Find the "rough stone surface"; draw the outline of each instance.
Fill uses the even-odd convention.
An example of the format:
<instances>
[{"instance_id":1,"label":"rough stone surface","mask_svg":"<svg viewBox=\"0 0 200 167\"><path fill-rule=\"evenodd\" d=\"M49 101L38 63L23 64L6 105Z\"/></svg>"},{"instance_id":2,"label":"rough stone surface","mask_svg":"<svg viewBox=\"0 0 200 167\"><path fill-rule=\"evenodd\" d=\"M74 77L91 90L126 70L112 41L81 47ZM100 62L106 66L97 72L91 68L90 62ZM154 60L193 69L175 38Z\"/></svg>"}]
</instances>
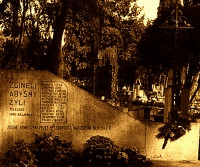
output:
<instances>
[{"instance_id":1,"label":"rough stone surface","mask_svg":"<svg viewBox=\"0 0 200 167\"><path fill-rule=\"evenodd\" d=\"M148 123L142 122L98 99L87 92L46 71L26 71L0 70L0 76L1 80L0 85L0 156L2 157L8 148L15 140L22 139L30 143L34 138L34 133L47 133L52 131L54 135L59 135L63 140L72 141L73 148L81 151L86 140L95 135L100 135L108 137L112 139L116 145L130 147L136 147L145 153L149 158L154 159L171 160L169 159L182 160L198 160L199 130L199 124L194 124L191 131L178 141L168 144L166 149L162 150L162 146L163 140L156 139L157 129L163 124Z\"/></svg>"},{"instance_id":2,"label":"rough stone surface","mask_svg":"<svg viewBox=\"0 0 200 167\"><path fill-rule=\"evenodd\" d=\"M74 149L82 149L82 144L93 135L103 135L109 137L119 144L127 146L130 145L136 145L144 150L145 134L145 124L128 116L121 111L96 98L82 89L78 88L46 71L22 71L2 70L0 73L1 80L0 87L0 105L1 122L0 127L1 131L0 138L0 149L2 154L15 140L22 139L28 142L33 141L33 133L41 133L53 131L53 135L59 135L65 140L72 141Z\"/></svg>"}]
</instances>

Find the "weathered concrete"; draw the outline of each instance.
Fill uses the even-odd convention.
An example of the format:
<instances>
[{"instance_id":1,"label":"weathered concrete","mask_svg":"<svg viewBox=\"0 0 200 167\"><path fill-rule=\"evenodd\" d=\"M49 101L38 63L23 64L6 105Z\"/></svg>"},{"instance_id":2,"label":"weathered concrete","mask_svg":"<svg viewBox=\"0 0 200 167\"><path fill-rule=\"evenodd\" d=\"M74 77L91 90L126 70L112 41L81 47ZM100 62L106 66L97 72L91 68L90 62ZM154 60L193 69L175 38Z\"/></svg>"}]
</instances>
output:
<instances>
[{"instance_id":1,"label":"weathered concrete","mask_svg":"<svg viewBox=\"0 0 200 167\"><path fill-rule=\"evenodd\" d=\"M53 135L60 135L61 138L72 142L74 149L81 150L83 145L87 139L94 135L102 135L111 138L118 146L135 147L140 148L140 150L146 153L147 157L154 159L162 159L167 160L171 159L182 160L197 160L198 154L199 130L199 124L193 124L192 129L189 133L179 140L174 142L169 142L166 149L162 150L163 140L156 139L157 129L163 124L148 123L140 121L98 99L87 92L46 71L25 71L1 70L0 73L1 80L0 85L0 156L3 156L9 146L13 145L14 140L23 139L28 142L32 141L34 136L33 133L41 133L53 131Z\"/></svg>"},{"instance_id":2,"label":"weathered concrete","mask_svg":"<svg viewBox=\"0 0 200 167\"><path fill-rule=\"evenodd\" d=\"M163 148L162 150L163 140L160 139L160 140L155 137L156 136L158 132L158 128L164 124L158 123L151 123L147 125L146 138L147 136L146 143L146 153L148 157L152 159L165 160L192 160L190 161L198 160L198 156L199 138L199 124L193 123L191 129L192 127L192 130L188 132L182 137L176 141L170 142L169 140L168 142L164 150Z\"/></svg>"},{"instance_id":3,"label":"weathered concrete","mask_svg":"<svg viewBox=\"0 0 200 167\"><path fill-rule=\"evenodd\" d=\"M76 149L82 149L82 145L87 139L93 135L103 135L109 137L114 140L116 144L127 146L131 145L139 147L143 150L145 149L145 124L123 113L123 112L96 98L87 92L65 81L46 71L22 71L2 70L0 73L1 80L0 87L1 90L0 97L1 104L0 108L1 120L0 127L1 131L0 138L0 147L1 153L4 153L11 144L13 144L14 140L23 139L28 142L33 141L33 133L42 133L52 131L54 135L59 135L63 138L69 141L73 141L73 147Z\"/></svg>"}]
</instances>

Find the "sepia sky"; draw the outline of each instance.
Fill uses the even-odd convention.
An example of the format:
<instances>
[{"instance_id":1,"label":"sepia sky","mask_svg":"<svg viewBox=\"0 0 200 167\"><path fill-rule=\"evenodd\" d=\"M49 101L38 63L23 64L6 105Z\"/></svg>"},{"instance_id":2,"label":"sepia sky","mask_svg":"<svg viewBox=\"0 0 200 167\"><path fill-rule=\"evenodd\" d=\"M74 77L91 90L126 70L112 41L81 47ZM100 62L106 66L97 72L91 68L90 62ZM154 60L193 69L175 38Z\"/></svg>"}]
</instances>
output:
<instances>
[{"instance_id":1,"label":"sepia sky","mask_svg":"<svg viewBox=\"0 0 200 167\"><path fill-rule=\"evenodd\" d=\"M140 7L144 7L143 11L145 15L145 19L155 19L157 16L157 9L159 5L160 0L138 0L137 2Z\"/></svg>"},{"instance_id":2,"label":"sepia sky","mask_svg":"<svg viewBox=\"0 0 200 167\"><path fill-rule=\"evenodd\" d=\"M140 7L144 7L144 11L143 9L145 15L145 19L149 19L151 20L156 18L157 16L157 9L159 5L160 0L137 0L137 2ZM184 0L180 0L182 1Z\"/></svg>"}]
</instances>

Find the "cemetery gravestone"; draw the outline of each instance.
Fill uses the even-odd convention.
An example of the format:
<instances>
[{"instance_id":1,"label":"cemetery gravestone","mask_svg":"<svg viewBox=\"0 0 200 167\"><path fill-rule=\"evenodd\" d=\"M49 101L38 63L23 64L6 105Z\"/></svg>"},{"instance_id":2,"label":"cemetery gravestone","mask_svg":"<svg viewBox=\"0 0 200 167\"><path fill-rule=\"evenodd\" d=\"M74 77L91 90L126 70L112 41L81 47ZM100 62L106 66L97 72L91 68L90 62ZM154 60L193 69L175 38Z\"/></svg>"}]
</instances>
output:
<instances>
[{"instance_id":1,"label":"cemetery gravestone","mask_svg":"<svg viewBox=\"0 0 200 167\"><path fill-rule=\"evenodd\" d=\"M112 71L112 67L108 65L107 66L97 67L96 72L96 95L100 97L102 96L106 96L108 98L112 97L111 96L111 87L112 77L111 75Z\"/></svg>"}]
</instances>

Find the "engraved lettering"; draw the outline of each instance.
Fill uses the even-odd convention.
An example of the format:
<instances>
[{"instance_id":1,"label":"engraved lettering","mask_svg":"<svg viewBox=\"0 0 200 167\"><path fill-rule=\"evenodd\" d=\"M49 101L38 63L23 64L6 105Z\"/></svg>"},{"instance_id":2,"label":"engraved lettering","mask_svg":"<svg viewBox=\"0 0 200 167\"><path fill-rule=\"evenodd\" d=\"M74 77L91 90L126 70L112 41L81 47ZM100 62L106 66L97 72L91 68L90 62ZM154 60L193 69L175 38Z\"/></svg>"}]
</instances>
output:
<instances>
[{"instance_id":1,"label":"engraved lettering","mask_svg":"<svg viewBox=\"0 0 200 167\"><path fill-rule=\"evenodd\" d=\"M66 120L66 114L67 96L63 97L63 94L60 92L65 92L65 96L67 93L66 93L67 91L65 85L64 85L61 83L56 83L44 82L43 84L42 82L41 97L42 101L41 102L41 122L65 122Z\"/></svg>"},{"instance_id":2,"label":"engraved lettering","mask_svg":"<svg viewBox=\"0 0 200 167\"><path fill-rule=\"evenodd\" d=\"M7 125L7 129L17 129L19 127L16 125Z\"/></svg>"},{"instance_id":3,"label":"engraved lettering","mask_svg":"<svg viewBox=\"0 0 200 167\"><path fill-rule=\"evenodd\" d=\"M10 103L8 104L13 105L13 101L14 100L10 99Z\"/></svg>"},{"instance_id":4,"label":"engraved lettering","mask_svg":"<svg viewBox=\"0 0 200 167\"><path fill-rule=\"evenodd\" d=\"M36 85L38 85L36 83L22 82L19 83L15 82L10 82L10 88L23 88L27 89L25 88L30 89L36 89Z\"/></svg>"}]
</instances>

